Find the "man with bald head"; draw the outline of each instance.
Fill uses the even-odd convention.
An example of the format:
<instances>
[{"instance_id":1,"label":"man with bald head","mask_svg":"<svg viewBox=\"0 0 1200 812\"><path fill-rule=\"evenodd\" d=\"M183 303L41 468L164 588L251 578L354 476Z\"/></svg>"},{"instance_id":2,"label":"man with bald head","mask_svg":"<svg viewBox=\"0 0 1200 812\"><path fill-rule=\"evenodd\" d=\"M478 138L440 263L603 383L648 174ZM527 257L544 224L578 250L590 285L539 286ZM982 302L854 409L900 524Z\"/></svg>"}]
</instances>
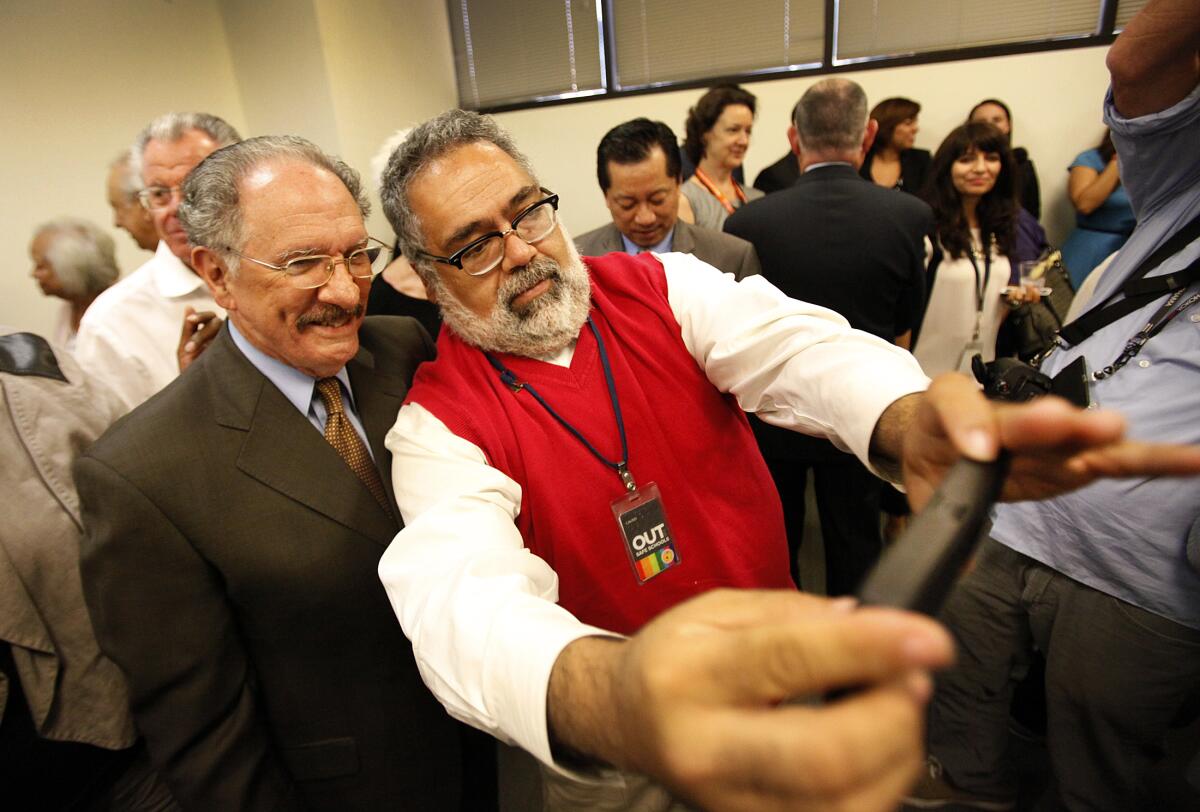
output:
<instances>
[{"instance_id":1,"label":"man with bald head","mask_svg":"<svg viewBox=\"0 0 1200 812\"><path fill-rule=\"evenodd\" d=\"M104 435L76 467L86 531L82 559L84 589L102 647L129 678L134 715L154 761L185 809L292 810L456 809L461 788L457 729L425 689L374 569L398 526L383 438L401 404L415 366L433 354L430 339L413 319L363 316L370 280L387 253L365 230L366 201L356 172L302 139L268 136L227 147L208 157L184 182L179 214L194 267L228 317L225 326L190 370Z\"/></svg>"},{"instance_id":2,"label":"man with bald head","mask_svg":"<svg viewBox=\"0 0 1200 812\"><path fill-rule=\"evenodd\" d=\"M138 405L174 379L216 333L220 310L192 266L191 247L178 217L179 190L188 173L214 150L241 140L237 132L221 118L205 113L168 113L154 120L140 133L130 150L132 166L141 179L140 201L153 223L159 241L154 257L95 300L80 324L76 355L82 367L114 388L130 409Z\"/></svg>"}]
</instances>

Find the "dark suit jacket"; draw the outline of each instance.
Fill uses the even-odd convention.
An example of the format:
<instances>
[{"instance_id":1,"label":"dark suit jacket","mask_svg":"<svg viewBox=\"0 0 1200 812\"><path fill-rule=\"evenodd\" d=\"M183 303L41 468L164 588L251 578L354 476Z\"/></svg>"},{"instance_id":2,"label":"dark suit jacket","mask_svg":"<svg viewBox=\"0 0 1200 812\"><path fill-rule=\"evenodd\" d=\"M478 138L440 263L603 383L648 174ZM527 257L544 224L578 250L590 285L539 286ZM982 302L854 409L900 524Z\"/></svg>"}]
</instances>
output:
<instances>
[{"instance_id":1,"label":"dark suit jacket","mask_svg":"<svg viewBox=\"0 0 1200 812\"><path fill-rule=\"evenodd\" d=\"M794 184L800 175L798 158L790 151L779 159L759 172L756 177L753 185L765 193L769 194L789 187Z\"/></svg>"},{"instance_id":2,"label":"dark suit jacket","mask_svg":"<svg viewBox=\"0 0 1200 812\"><path fill-rule=\"evenodd\" d=\"M424 686L376 572L378 559L399 528L316 429L239 351L225 330L192 368L106 433L75 466L86 532L82 550L83 585L100 644L130 678L134 717L161 771L184 808L203 810L293 810L456 809L461 784L456 728ZM391 496L390 455L383 444L418 363L434 354L429 337L410 319L382 317L364 322L358 355L347 365L354 397L386 488Z\"/></svg>"},{"instance_id":3,"label":"dark suit jacket","mask_svg":"<svg viewBox=\"0 0 1200 812\"><path fill-rule=\"evenodd\" d=\"M900 153L901 174L896 188L916 196L921 195L933 157L928 150L913 148ZM873 183L870 172L874 154L873 150L867 154L859 171L860 176Z\"/></svg>"},{"instance_id":4,"label":"dark suit jacket","mask_svg":"<svg viewBox=\"0 0 1200 812\"><path fill-rule=\"evenodd\" d=\"M742 239L677 220L671 250L675 252L689 253L724 272L733 274L737 280L760 273L760 265L754 247ZM613 252L623 252L625 248L616 225L611 222L575 238L576 249L584 256L601 256Z\"/></svg>"},{"instance_id":5,"label":"dark suit jacket","mask_svg":"<svg viewBox=\"0 0 1200 812\"><path fill-rule=\"evenodd\" d=\"M761 260L763 276L791 297L832 309L845 316L852 326L891 341L914 326L924 305L924 237L933 227L932 211L926 204L912 196L885 189L861 178L850 165L831 165L807 171L791 188L769 195L734 212L725 222L725 230L752 242ZM780 442L791 443L795 433L778 431Z\"/></svg>"}]
</instances>

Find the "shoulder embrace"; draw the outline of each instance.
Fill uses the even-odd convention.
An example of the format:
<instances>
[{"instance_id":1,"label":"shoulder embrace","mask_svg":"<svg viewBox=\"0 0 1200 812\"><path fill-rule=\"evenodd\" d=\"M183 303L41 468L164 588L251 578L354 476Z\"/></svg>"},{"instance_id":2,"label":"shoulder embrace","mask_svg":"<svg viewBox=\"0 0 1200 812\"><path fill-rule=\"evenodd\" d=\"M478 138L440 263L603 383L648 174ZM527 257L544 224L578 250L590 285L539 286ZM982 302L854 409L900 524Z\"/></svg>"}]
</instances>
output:
<instances>
[{"instance_id":1,"label":"shoulder embrace","mask_svg":"<svg viewBox=\"0 0 1200 812\"><path fill-rule=\"evenodd\" d=\"M428 360L434 356L434 340L416 319L408 316L378 315L366 317L360 330L360 344L370 351L390 355L403 355L412 357L418 361Z\"/></svg>"}]
</instances>

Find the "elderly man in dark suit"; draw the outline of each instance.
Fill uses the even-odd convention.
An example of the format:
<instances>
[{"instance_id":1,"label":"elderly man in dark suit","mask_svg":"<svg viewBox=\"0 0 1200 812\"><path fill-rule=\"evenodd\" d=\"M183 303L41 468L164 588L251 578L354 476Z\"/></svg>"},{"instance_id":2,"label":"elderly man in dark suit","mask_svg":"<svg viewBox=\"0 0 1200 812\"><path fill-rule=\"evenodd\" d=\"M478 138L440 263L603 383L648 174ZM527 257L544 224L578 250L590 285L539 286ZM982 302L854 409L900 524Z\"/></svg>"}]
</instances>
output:
<instances>
[{"instance_id":1,"label":"elderly man in dark suit","mask_svg":"<svg viewBox=\"0 0 1200 812\"><path fill-rule=\"evenodd\" d=\"M763 275L791 297L832 309L843 315L853 327L904 346L924 303L924 235L933 227L930 208L914 197L875 186L855 173L872 141L878 125L867 117L867 99L861 87L848 80L833 78L816 83L797 103L788 135L803 171L794 185L738 211L725 223L725 231L751 241L763 264ZM827 593L850 593L880 553L879 513L880 483L864 466L829 443L755 422L756 434L783 501L793 567L804 524L806 473L811 466L816 474L815 488L825 550Z\"/></svg>"},{"instance_id":2,"label":"elderly man in dark suit","mask_svg":"<svg viewBox=\"0 0 1200 812\"><path fill-rule=\"evenodd\" d=\"M414 320L386 317L363 320L368 285L383 251L364 229L366 203L355 171L300 138L256 138L216 152L187 176L180 214L193 247L192 262L230 318L217 339L186 373L111 429L75 466L86 530L82 559L83 587L101 645L129 678L134 716L155 762L185 809L292 810L458 809L461 786L457 729L425 689L375 573L379 558L399 527L383 436L392 423L416 366L434 353L430 340Z\"/></svg>"},{"instance_id":3,"label":"elderly man in dark suit","mask_svg":"<svg viewBox=\"0 0 1200 812\"><path fill-rule=\"evenodd\" d=\"M753 247L746 241L693 225L678 219L681 166L675 135L666 124L639 118L614 127L601 140L597 154L597 176L614 222L588 232L575 239L576 248L584 256L600 256L613 252L636 254L644 251L689 253L738 279L759 273L759 262Z\"/></svg>"}]
</instances>

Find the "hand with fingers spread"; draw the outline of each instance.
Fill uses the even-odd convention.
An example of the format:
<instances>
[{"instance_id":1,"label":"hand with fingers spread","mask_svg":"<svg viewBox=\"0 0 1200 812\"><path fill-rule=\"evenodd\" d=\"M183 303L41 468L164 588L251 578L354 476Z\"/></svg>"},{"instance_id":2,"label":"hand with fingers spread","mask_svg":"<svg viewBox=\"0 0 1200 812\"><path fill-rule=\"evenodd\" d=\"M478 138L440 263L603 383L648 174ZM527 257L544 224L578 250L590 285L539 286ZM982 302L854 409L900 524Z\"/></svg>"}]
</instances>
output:
<instances>
[{"instance_id":1,"label":"hand with fingers spread","mask_svg":"<svg viewBox=\"0 0 1200 812\"><path fill-rule=\"evenodd\" d=\"M223 322L215 312L209 311L198 312L189 305L185 311L177 353L180 372L184 371L192 362L196 360L218 333Z\"/></svg>"},{"instance_id":2,"label":"hand with fingers spread","mask_svg":"<svg viewBox=\"0 0 1200 812\"><path fill-rule=\"evenodd\" d=\"M994 459L1000 446L1012 452L1012 466L1001 498L1006 501L1046 498L1079 488L1101 477L1200 475L1200 448L1129 441L1124 438L1125 422L1116 412L1076 409L1060 398L1048 397L1020 405L986 401L977 384L961 374L939 376L925 393L897 400L880 418L871 446L881 457L901 460L903 480L914 510L921 510L951 465L961 456L983 461Z\"/></svg>"},{"instance_id":3,"label":"hand with fingers spread","mask_svg":"<svg viewBox=\"0 0 1200 812\"><path fill-rule=\"evenodd\" d=\"M679 797L702 808L722 810L825 809L894 809L916 776L923 759L922 734L923 707L931 692L927 670L949 664L953 648L948 634L930 619L892 610L855 608L852 600L832 600L791 592L716 590L687 602L661 615L629 640L582 638L563 650L551 676L548 701L551 729L562 748L655 777ZM788 699L818 697L830 690L852 686L860 690L827 705L788 703Z\"/></svg>"}]
</instances>

